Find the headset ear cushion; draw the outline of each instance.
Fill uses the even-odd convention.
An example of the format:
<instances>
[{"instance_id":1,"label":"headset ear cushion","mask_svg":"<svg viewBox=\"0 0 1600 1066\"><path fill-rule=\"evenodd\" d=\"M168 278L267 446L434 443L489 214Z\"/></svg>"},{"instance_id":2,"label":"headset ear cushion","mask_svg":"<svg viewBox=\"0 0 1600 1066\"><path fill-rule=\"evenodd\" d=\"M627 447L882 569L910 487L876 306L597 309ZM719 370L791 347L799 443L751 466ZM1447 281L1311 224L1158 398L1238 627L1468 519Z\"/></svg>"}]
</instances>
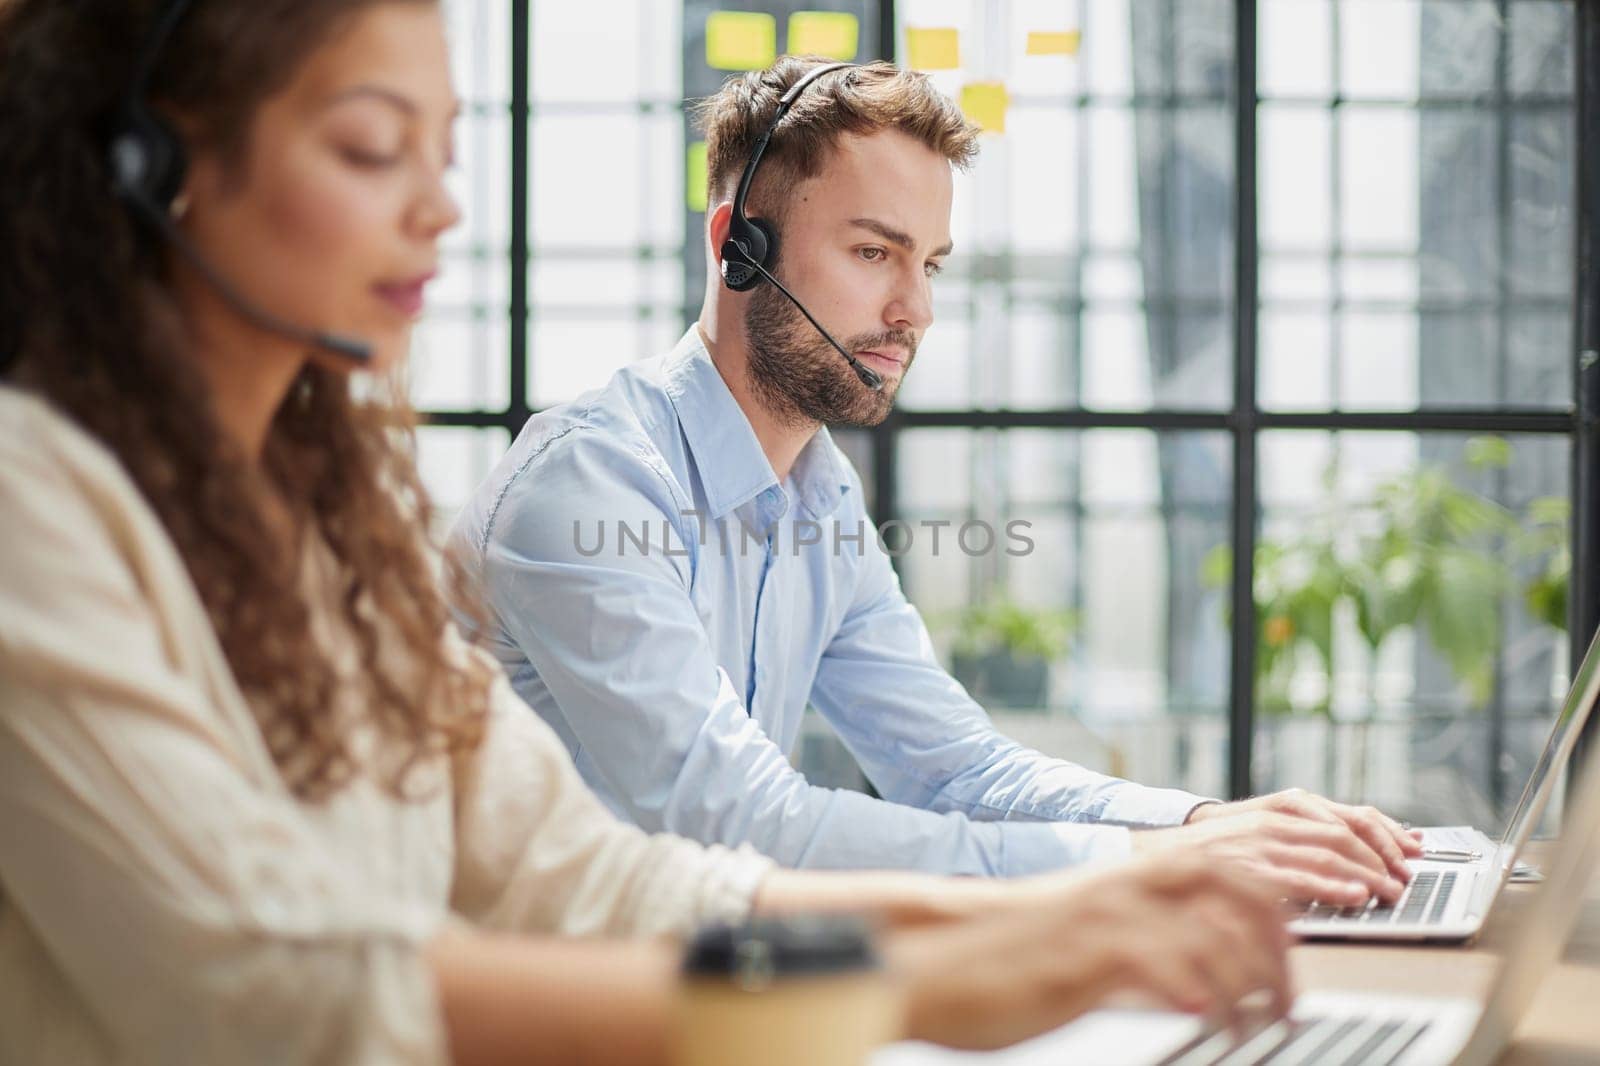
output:
<instances>
[{"instance_id":1,"label":"headset ear cushion","mask_svg":"<svg viewBox=\"0 0 1600 1066\"><path fill-rule=\"evenodd\" d=\"M156 180L155 190L160 204L165 208L170 206L182 192L185 183L187 170L187 154L183 140L164 118L151 114L149 119L154 131L154 140L160 147L160 167L153 176Z\"/></svg>"},{"instance_id":2,"label":"headset ear cushion","mask_svg":"<svg viewBox=\"0 0 1600 1066\"><path fill-rule=\"evenodd\" d=\"M730 236L721 247L721 273L726 286L733 291L744 291L752 287L755 279L760 276L746 261L746 252L740 241Z\"/></svg>"},{"instance_id":3,"label":"headset ear cushion","mask_svg":"<svg viewBox=\"0 0 1600 1066\"><path fill-rule=\"evenodd\" d=\"M769 271L774 269L777 259L778 241L776 233L762 218L748 218L747 221L752 231L757 235L755 246L759 250L756 259Z\"/></svg>"},{"instance_id":4,"label":"headset ear cushion","mask_svg":"<svg viewBox=\"0 0 1600 1066\"><path fill-rule=\"evenodd\" d=\"M761 219L746 219L743 224L735 223L731 226L729 236L722 246L722 275L725 283L732 291L747 291L762 281L762 274L751 264L751 260L768 268L775 246L775 234Z\"/></svg>"},{"instance_id":5,"label":"headset ear cushion","mask_svg":"<svg viewBox=\"0 0 1600 1066\"><path fill-rule=\"evenodd\" d=\"M181 140L170 125L158 116L141 107L130 107L122 113L111 141L111 168L118 192L128 196L136 196L165 213L182 190L186 174L186 154Z\"/></svg>"}]
</instances>

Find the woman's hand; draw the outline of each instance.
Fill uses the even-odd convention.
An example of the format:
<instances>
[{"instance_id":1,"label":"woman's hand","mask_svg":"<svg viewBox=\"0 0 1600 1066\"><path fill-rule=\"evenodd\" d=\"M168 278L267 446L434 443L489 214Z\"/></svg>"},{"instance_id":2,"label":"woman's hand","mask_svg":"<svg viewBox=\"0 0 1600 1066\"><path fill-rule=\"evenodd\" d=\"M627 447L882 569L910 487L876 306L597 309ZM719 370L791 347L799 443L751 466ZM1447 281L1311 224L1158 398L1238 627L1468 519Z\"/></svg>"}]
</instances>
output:
<instances>
[{"instance_id":1,"label":"woman's hand","mask_svg":"<svg viewBox=\"0 0 1600 1066\"><path fill-rule=\"evenodd\" d=\"M1263 888L1241 867L1184 851L1097 872L1014 883L1014 900L985 918L892 931L885 937L885 953L908 989L907 1036L959 1047L998 1047L1049 1030L1098 1005L1113 993L1139 993L1177 1010L1212 1015L1219 1023L1241 1024L1244 998L1265 991L1270 1013L1284 1015L1292 999L1286 954L1290 940L1272 890ZM1007 885L993 885L1003 900Z\"/></svg>"}]
</instances>

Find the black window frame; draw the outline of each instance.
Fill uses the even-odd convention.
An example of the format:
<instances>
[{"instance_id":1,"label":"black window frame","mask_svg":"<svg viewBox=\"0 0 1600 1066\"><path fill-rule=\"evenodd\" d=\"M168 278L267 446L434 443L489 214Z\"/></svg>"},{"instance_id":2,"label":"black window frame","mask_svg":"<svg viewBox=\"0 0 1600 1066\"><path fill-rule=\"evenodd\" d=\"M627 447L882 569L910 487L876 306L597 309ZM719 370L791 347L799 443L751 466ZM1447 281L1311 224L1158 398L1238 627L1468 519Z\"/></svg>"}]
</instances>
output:
<instances>
[{"instance_id":1,"label":"black window frame","mask_svg":"<svg viewBox=\"0 0 1600 1066\"><path fill-rule=\"evenodd\" d=\"M1234 299L1232 328L1234 384L1230 409L1113 411L1077 407L1037 410L896 410L869 434L873 517L881 523L900 517L896 493L898 440L904 431L924 428L1191 431L1222 431L1230 436L1232 455L1231 549L1236 565L1231 580L1228 787L1234 798L1253 793L1255 631L1252 568L1259 522L1258 448L1260 433L1283 430L1564 435L1570 437L1571 567L1568 625L1573 673L1600 623L1600 389L1600 136L1592 133L1600 115L1600 0L1569 0L1573 7L1575 149L1572 336L1572 403L1565 409L1507 407L1389 412L1279 412L1261 409L1257 401L1258 341L1260 315L1257 165L1257 0L1235 0L1235 66L1231 104L1234 122ZM501 429L514 437L535 410L528 404L530 105L530 0L513 0L511 7L509 318L509 401L504 409L424 412L425 425ZM876 39L891 59L897 30L894 0L879 0ZM1600 720L1590 719L1580 740L1576 761L1600 739ZM686 301L698 298L698 282L686 288ZM1513 0L1497 0L1504 19ZM685 323L699 311L685 303Z\"/></svg>"}]
</instances>

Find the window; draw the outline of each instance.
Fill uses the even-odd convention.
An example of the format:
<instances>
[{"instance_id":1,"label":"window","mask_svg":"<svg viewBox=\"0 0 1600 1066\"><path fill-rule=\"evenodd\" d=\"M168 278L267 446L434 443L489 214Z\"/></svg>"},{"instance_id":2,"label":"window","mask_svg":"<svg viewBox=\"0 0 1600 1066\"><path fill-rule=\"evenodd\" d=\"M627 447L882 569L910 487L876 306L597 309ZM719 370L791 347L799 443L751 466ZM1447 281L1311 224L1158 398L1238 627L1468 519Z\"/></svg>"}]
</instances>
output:
<instances>
[{"instance_id":1,"label":"window","mask_svg":"<svg viewBox=\"0 0 1600 1066\"><path fill-rule=\"evenodd\" d=\"M859 59L891 54L909 66L911 31L954 29L959 63L930 75L955 97L973 82L1005 85L1005 132L986 135L978 164L956 180L955 254L935 287L937 319L888 423L837 435L864 474L878 523L902 522L917 538L896 560L904 585L951 664L988 621L962 615L974 603L1005 606L1014 629L1055 625L1054 666L1030 709L984 698L1013 736L1114 772L1214 793L1258 791L1292 782L1381 803L1417 820L1503 817L1570 670L1564 603L1573 588L1579 630L1592 630L1595 599L1566 569L1568 527L1577 516L1576 571L1592 567L1594 433L1574 417L1573 319L1596 280L1575 268L1579 154L1574 43L1587 13L1568 0L820 0L816 2L449 3L460 87L469 100L460 177L468 221L449 244L449 270L417 343L414 396L437 416L422 438L425 474L446 504L464 497L530 412L600 384L625 362L666 351L698 311L706 270L685 101L712 92L731 71L707 62L707 21L720 11L771 15L773 49L786 52L791 15L820 10L854 16ZM1413 536L1415 578L1383 626L1366 617L1376 594L1360 584L1389 537ZM954 538L964 524L1028 522L1029 553L968 552ZM1469 633L1441 630L1450 596L1477 607ZM1433 506L1482 520L1440 535L1422 522ZM1057 47L1029 52L1033 32L1056 34Z\"/></svg>"}]
</instances>

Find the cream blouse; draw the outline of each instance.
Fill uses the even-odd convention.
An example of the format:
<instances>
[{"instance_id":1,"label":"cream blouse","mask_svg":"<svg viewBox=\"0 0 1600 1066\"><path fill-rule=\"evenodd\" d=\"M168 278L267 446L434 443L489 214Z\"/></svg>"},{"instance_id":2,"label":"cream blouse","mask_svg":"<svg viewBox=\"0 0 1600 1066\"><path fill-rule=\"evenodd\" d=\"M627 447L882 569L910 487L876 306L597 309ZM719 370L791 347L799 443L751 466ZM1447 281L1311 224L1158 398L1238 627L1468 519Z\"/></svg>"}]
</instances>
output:
<instances>
[{"instance_id":1,"label":"cream blouse","mask_svg":"<svg viewBox=\"0 0 1600 1066\"><path fill-rule=\"evenodd\" d=\"M487 738L470 765L455 775L440 761L434 799L405 804L364 778L317 806L298 801L281 779L173 543L112 454L36 397L0 386L0 1064L445 1063L445 1039L423 946L447 921L515 932L631 936L684 932L701 920L741 917L771 862L746 849L735 852L642 832L618 821L584 787L555 735L497 677Z\"/></svg>"}]
</instances>

